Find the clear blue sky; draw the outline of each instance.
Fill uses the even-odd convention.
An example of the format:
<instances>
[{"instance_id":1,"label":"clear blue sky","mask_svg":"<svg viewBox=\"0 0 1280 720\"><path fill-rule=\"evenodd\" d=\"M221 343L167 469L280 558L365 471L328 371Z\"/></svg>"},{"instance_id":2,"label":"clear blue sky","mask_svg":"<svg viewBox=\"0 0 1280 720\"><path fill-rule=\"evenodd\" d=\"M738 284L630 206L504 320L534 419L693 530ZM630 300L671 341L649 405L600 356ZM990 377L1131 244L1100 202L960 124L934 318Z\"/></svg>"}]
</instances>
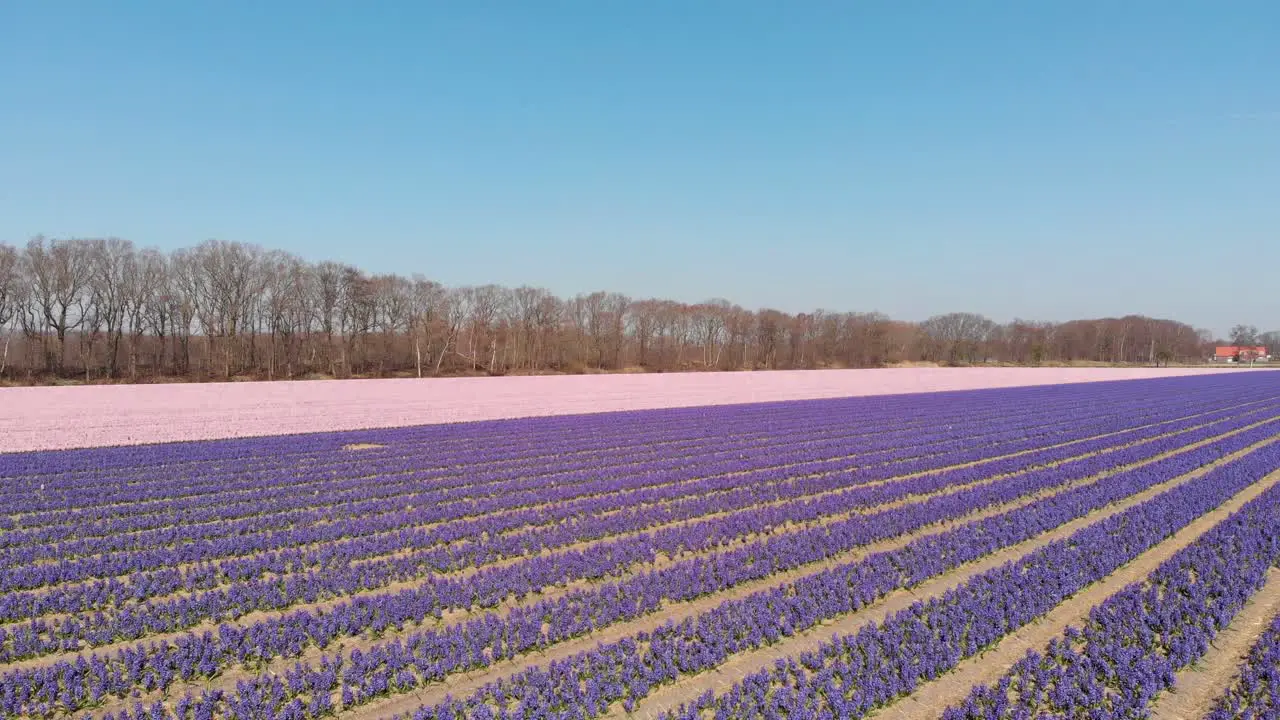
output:
<instances>
[{"instance_id":1,"label":"clear blue sky","mask_svg":"<svg viewBox=\"0 0 1280 720\"><path fill-rule=\"evenodd\" d=\"M634 0L397 2L4 0L0 5L0 240L18 244L34 234L127 237L141 244L173 249L216 236L350 262L373 271L421 272L450 285L492 282L539 285L562 294L605 289L695 301L720 295L750 307L880 310L910 320L953 309L1051 320L1132 312L1174 317L1221 332L1237 321L1280 329L1280 3L1273 0L867 1Z\"/></svg>"}]
</instances>

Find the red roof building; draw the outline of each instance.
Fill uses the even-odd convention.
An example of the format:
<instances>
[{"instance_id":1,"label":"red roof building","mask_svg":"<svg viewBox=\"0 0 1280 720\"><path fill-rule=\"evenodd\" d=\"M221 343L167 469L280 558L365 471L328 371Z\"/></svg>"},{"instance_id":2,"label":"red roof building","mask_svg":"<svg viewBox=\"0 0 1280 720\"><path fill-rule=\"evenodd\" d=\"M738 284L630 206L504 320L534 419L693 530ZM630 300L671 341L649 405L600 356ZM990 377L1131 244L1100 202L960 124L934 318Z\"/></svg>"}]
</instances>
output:
<instances>
[{"instance_id":1,"label":"red roof building","mask_svg":"<svg viewBox=\"0 0 1280 720\"><path fill-rule=\"evenodd\" d=\"M1228 360L1247 353L1252 353L1255 359L1268 358L1266 346L1256 346L1252 347L1244 346L1219 346L1215 348L1215 354L1214 359L1219 360Z\"/></svg>"}]
</instances>

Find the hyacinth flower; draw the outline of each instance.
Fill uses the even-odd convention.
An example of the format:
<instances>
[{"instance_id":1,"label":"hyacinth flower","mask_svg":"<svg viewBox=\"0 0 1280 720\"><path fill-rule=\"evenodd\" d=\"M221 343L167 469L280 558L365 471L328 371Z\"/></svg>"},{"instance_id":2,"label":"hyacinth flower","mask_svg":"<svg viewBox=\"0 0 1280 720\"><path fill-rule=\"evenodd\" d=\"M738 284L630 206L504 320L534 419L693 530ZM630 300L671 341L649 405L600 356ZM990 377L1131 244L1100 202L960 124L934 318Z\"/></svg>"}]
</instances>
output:
<instances>
[{"instance_id":1,"label":"hyacinth flower","mask_svg":"<svg viewBox=\"0 0 1280 720\"><path fill-rule=\"evenodd\" d=\"M1216 699L1206 720L1230 720L1238 718L1253 720L1280 718L1280 617L1273 619L1250 650L1243 662L1237 669L1234 683L1220 696Z\"/></svg>"},{"instance_id":2,"label":"hyacinth flower","mask_svg":"<svg viewBox=\"0 0 1280 720\"><path fill-rule=\"evenodd\" d=\"M332 668L345 657L340 653L324 653L315 664L288 667L277 680L264 679L261 686L255 679L239 689L203 702L199 696L178 696L165 706L147 705L133 710L151 715L158 712L173 712L180 704L187 712L199 707L224 717L232 707L255 713L274 713L280 716L313 716L335 706L342 708L356 706L376 697L404 693L424 682L436 681L460 667L485 667L498 660L529 648L535 648L634 616L631 612L644 612L658 605L632 604L633 609L621 612L608 608L605 596L599 596L600 605L583 606L589 613L578 612L552 615L549 631L533 623L534 616L517 613L486 617L483 624L468 628L481 630L480 637L456 643L443 636L429 636L416 633L390 642L404 642L405 649L412 648L408 663L391 643L379 643L367 653L349 658L339 671ZM108 695L108 688L126 695L141 688L161 688L196 677L213 675L236 662L254 664L269 659L296 654L309 647L321 647L353 632L390 630L417 617L439 617L441 605L422 602L403 602L398 599L380 599L375 603L361 604L345 615L302 613L291 616L291 622L239 629L229 624L206 636L183 636L171 644L157 645L154 651L145 643L105 656L101 673L82 668L60 675L55 673L51 689L57 689L51 700L34 700L27 706L42 710L82 703L97 689L99 696ZM699 642L658 642L661 651L642 663L628 663L620 674L610 676L596 687L590 701L597 707L606 707L611 698L622 697L621 707L643 697L673 672L683 673L714 662L720 657L715 643L709 641L718 634L717 625L703 625ZM945 518L948 514L977 508L1063 483L1064 476L1044 473L1034 483L1022 478L1018 483L998 484L1001 492L959 494L963 501L947 499L920 505L915 517L905 513L881 518L885 525L875 531L882 534L837 536L856 540L899 533L931 518ZM495 573L494 584L485 586L485 594L476 596L483 603L539 588L545 577L604 577L611 572L605 565L593 564L593 558L566 556L558 565L541 563L524 566L543 575L511 574L519 581L503 586ZM187 590L215 590L229 582L247 589L258 571L249 564L238 565L227 562L219 566L226 570L213 575L203 565L198 575L159 575L171 569L162 567L154 571L172 587L179 583ZM769 643L785 637L810 625L824 613L839 612L836 604L796 607L780 615L776 625L752 626L743 637L750 643ZM917 547L918 557L900 556L901 565L884 565L886 573L891 570L910 581L926 578L964 555L965 550L935 545ZM769 564L752 569L766 576L780 568L791 567L823 557L822 545L833 539L814 536L815 542L806 545L791 541L768 546ZM280 586L289 593L328 592L321 583L346 561L335 555L329 555L328 565L306 565L313 560L302 556L288 556L281 553L276 567L295 573L306 567L318 568L304 585ZM646 602L673 597L688 597L685 575L646 575L647 585L626 586L628 594L641 589ZM731 585L747 575L726 576L727 581L711 580L723 568L703 562L689 567L698 581L694 586L700 593L715 592ZM90 631L90 625L78 620L56 629L46 628L30 637L45 638L55 635L61 643L75 636L87 637L107 626L99 625ZM151 605L154 614L147 614L141 624L133 619L115 626L126 633L147 634L168 623L161 606ZM539 538L537 547L548 547L548 543L555 542L559 528L536 529L509 517L514 524L510 537ZM672 542L693 543L692 547L713 547L719 538L732 538L706 525L702 535L670 535ZM574 528L566 539L589 532L606 538L620 526L585 520L566 523ZM983 538L974 551L988 551L1017 536L1018 530L985 526L988 532L999 529L999 533L990 542ZM969 637L956 645L945 648L928 662L943 665L973 646ZM289 594L272 599L269 586L263 586L261 596L244 595L245 602L276 602L286 608L291 602ZM780 712L801 708L797 700L804 695L782 693L774 707ZM832 507L802 502L786 507L790 513L825 513ZM661 516L619 513L640 523L681 517L670 513ZM817 484L794 482L787 486L787 493L826 489ZM680 506L694 513L715 508L699 499ZM1160 472L1175 472L1181 467L1197 467L1212 455L1206 452L1196 463L1184 466L1166 465ZM123 552L145 551L148 546L136 538L127 549L121 545L116 548ZM904 484L897 487L916 491L947 487L943 485ZM830 684L835 676L824 668L810 675ZM892 495L855 494L843 496L863 498L858 502L867 502L876 497L892 500ZM1075 506L1061 506L1062 517L1068 517L1067 512L1081 510L1087 505L1083 502ZM732 496L745 507L753 497L745 492ZM1141 487L1136 477L1121 483L1126 489ZM514 686L509 686L503 696L516 697L522 692ZM462 555L441 556L441 560L460 563ZM657 502L685 502L674 496L662 496ZM760 484L777 486L777 479L761 477ZM350 583L374 579L372 574L351 578ZM940 550L945 562L934 562L929 556ZM345 522L340 516L326 516L325 523ZM572 695L574 703L588 700L566 689L562 691ZM1041 433L1034 436L1041 442L1058 436ZM530 710L541 706L531 697L525 699ZM257 532L251 522L242 526L248 535ZM1158 480L1159 472L1145 478L1146 486ZM527 487L531 497L544 490L531 485ZM295 513L294 506L280 505L281 512ZM210 532L200 537L211 540L224 536ZM256 559L255 549L243 556L245 560ZM915 460L907 460L900 468L914 467ZM241 608L230 607L219 612L237 613ZM792 514L789 518L814 517L818 515ZM155 541L163 541L166 533L155 533ZM488 705L471 703L468 707L477 710ZM939 448L952 441L940 436ZM218 644L224 631L229 645ZM342 546L353 550L360 547L356 542ZM1102 495L1089 496L1098 502L1106 502ZM1045 527L1032 523L1025 532L1035 532L1034 527ZM512 638L512 641L492 642L497 637ZM875 597L873 588L865 588L869 598ZM1238 418L1243 415L1223 412L1223 416ZM204 586L189 587L190 578ZM464 483L456 485L461 492L468 492ZM332 544L329 539L316 536L321 543ZM175 618L182 615L176 606L172 608ZM1049 451L1035 457L1053 458ZM1188 442L1189 435L1178 439L1179 444ZM1213 445L1224 453L1228 445ZM28 650L40 641L31 638ZM703 485L700 491L712 490L712 485ZM916 637L910 636L898 639L904 643ZM656 541L645 546L651 549L659 546ZM281 516L301 519L310 515ZM620 555L610 561L626 562ZM352 504L351 509L372 507ZM1051 521L1053 517L1046 515L1042 523ZM43 697L48 691L41 689L37 695ZM356 585L334 586L338 590ZM359 537L374 537L379 531ZM1141 437L1136 431L1128 439ZM730 492L722 487L713 492ZM351 492L358 492L358 486L351 486ZM35 683L44 689L48 683ZM957 458L966 455L956 454L948 457ZM910 687L909 681L898 689ZM1186 428L1194 427L1188 419ZM507 481L495 479L494 484Z\"/></svg>"},{"instance_id":3,"label":"hyacinth flower","mask_svg":"<svg viewBox=\"0 0 1280 720\"><path fill-rule=\"evenodd\" d=\"M1102 707L1119 716L1141 715L1154 698L1174 685L1177 672L1205 655L1214 636L1227 626L1251 595L1264 585L1267 570L1280 560L1280 489L1272 488L1162 564L1145 582L1132 585L1092 610L1083 628L1069 628L1061 639L1053 640L1044 653L1030 652L994 687L978 687L962 705L948 709L946 720L969 718L1014 718L1030 713L1073 716Z\"/></svg>"},{"instance_id":4,"label":"hyacinth flower","mask_svg":"<svg viewBox=\"0 0 1280 720\"><path fill-rule=\"evenodd\" d=\"M476 603L476 594L466 591L482 583L484 577L495 577L510 581L515 574L515 578L527 580L522 587L502 589L496 592L490 591L481 592L479 597L488 597L491 604L507 594L526 592L540 582L547 583L562 582L573 577L599 577L608 572L606 564L599 570L591 570L592 565L584 560L586 556L580 553L566 557L569 562L576 562L579 573L566 575L563 570L552 570L552 577L548 577L544 570L541 580L530 577L522 573L513 573L511 569L505 569L499 573L483 575L479 578L473 577L466 582L453 583L463 591L463 597L472 599L463 603L462 607ZM946 482L944 477L932 477L930 478L917 478L901 483L901 492L925 491L938 487L938 483ZM680 533L672 533L671 543L676 547L689 546L689 538L695 536L695 528L683 528ZM589 554L596 566L612 557L606 549L603 554L599 550ZM876 488L868 488L867 495L883 500L887 486L880 486ZM633 543L617 543L621 551L636 551L640 548ZM550 565L550 559L531 559L529 565ZM115 628L109 637L128 637L128 634L119 633L119 628ZM439 615L440 610L448 609L457 605L442 605L435 610L435 615ZM161 612L156 615L146 615L150 618L162 619L169 615ZM182 602L193 603L200 601L200 596L196 596ZM435 596L443 600L449 594L435 591ZM620 562L630 562L636 560L627 560L625 556L621 556ZM67 626L63 626L59 633L68 633ZM184 611L179 615L188 616L189 612ZM734 519L727 519L725 523L733 523ZM170 629L165 626L153 629ZM644 553L645 556L652 556L652 553ZM574 565L567 565L572 569Z\"/></svg>"},{"instance_id":5,"label":"hyacinth flower","mask_svg":"<svg viewBox=\"0 0 1280 720\"><path fill-rule=\"evenodd\" d=\"M1251 464L1208 475L1144 503L1112 519L1078 532L1075 542L1057 542L1016 563L986 573L937 599L919 602L881 623L822 646L817 652L751 676L716 701L705 698L670 717L694 717L704 710L714 710L717 716L762 717L756 709L769 707L770 698L783 689L811 712L835 711L825 690L832 687L831 678L837 678L843 699L840 711L854 717L911 692L918 682L934 678L952 667L965 648L984 647L1051 608L1061 598L1096 579L1171 532L1165 525L1181 526L1280 465L1280 453L1255 453ZM1259 550L1246 565L1255 573L1263 573L1276 553L1274 524L1248 522L1274 516L1280 506L1280 488L1273 488L1232 518L1236 524L1220 533L1202 538L1178 559L1195 563L1207 555L1224 556L1215 542L1224 542L1238 550L1240 537L1252 538ZM1027 717L1029 708L997 698L1023 687L1055 688L1051 696L1065 703L1073 698L1087 702L1098 693L1057 692L1062 671L1051 663L1027 659L997 689L981 689L958 714L992 700L983 712L998 707L1002 717ZM1131 674L1123 696L1132 705L1141 705L1154 695L1155 686L1172 676L1156 663L1123 666ZM1135 654L1117 646L1111 655L1116 659L1135 661ZM1205 611L1210 623L1220 621L1220 614L1213 607ZM1249 584L1244 582L1244 590L1229 590L1230 597L1247 596ZM1093 654L1088 660L1096 663L1106 656ZM1224 582L1222 589L1239 586Z\"/></svg>"},{"instance_id":6,"label":"hyacinth flower","mask_svg":"<svg viewBox=\"0 0 1280 720\"><path fill-rule=\"evenodd\" d=\"M1053 523L1054 513L1067 517L1115 497L1120 497L1156 481L1162 476L1158 473L1130 473L1128 481L1100 483L1076 489L1063 496L1046 499L1042 504L1050 514L1045 516L1045 522ZM981 545L1011 531L1016 534L1007 536L1010 540L1020 532L1038 533L1041 526L1034 522L1037 513L1024 509L1007 517L1020 521L1017 525L1003 527L999 518L980 526L989 528L976 534L957 539L957 549L941 554L958 562L963 560L965 552L981 552ZM903 556L903 568L914 568L932 561L938 556L936 544L930 544L927 552L917 552ZM473 650L461 654L451 651L446 661L474 662L479 658ZM896 566L885 566L886 578L891 578L892 587L898 583L903 571ZM537 637L541 630L530 625L527 629L534 634L528 637ZM1170 469L1187 469L1193 465L1174 464ZM467 648L467 643L457 644L451 643L447 647ZM992 536L991 531L1002 527L1000 536ZM1205 449L1209 456L1217 457L1213 449ZM1236 442L1248 442L1248 437L1237 437Z\"/></svg>"},{"instance_id":7,"label":"hyacinth flower","mask_svg":"<svg viewBox=\"0 0 1280 720\"><path fill-rule=\"evenodd\" d=\"M236 629L223 626L224 635L220 636L220 640L224 642L231 642L237 659L242 662L249 659L262 656L260 648L248 645L247 641L257 638L270 639L273 643L282 644L287 647L296 646L296 635L290 635L282 636L278 630L266 631L256 631L243 633ZM1184 471L1193 467L1198 463L1186 464L1187 460L1169 460L1173 464L1169 471ZM1246 445L1252 441L1248 432L1222 441L1229 443L1242 443ZM1134 477L1149 482L1153 481L1151 475L1137 472ZM1110 489L1125 488L1124 484L1109 483L1106 487ZM383 606L375 617L385 617L387 608ZM201 645L214 639L212 636L203 636ZM1207 447L1203 452L1205 457L1212 455L1213 450ZM928 565L918 562L911 566L917 569ZM616 602L612 600L604 605L610 608L615 607ZM466 662L475 664L474 656L472 652ZM294 642L281 642L282 637L295 639ZM473 634L477 627L467 627L468 634ZM945 511L949 507L945 505L939 505L939 511ZM829 537L823 539L823 548L830 541ZM1229 452L1231 448L1223 447L1221 453ZM328 622L323 627L334 627L333 622ZM315 638L313 631L308 631L310 637ZM521 637L530 637L526 631ZM582 626L583 630L590 629L590 626ZM322 642L329 639L321 637ZM764 571L770 571L766 567ZM533 631L536 636L537 631Z\"/></svg>"}]
</instances>

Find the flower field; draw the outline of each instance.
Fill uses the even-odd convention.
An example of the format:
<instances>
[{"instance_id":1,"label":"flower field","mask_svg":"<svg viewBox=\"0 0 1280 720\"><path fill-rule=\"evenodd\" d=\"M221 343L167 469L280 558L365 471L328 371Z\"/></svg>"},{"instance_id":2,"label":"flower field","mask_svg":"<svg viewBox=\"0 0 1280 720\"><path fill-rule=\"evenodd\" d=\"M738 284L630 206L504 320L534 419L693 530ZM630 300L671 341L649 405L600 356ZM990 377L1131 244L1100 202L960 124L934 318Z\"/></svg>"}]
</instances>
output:
<instances>
[{"instance_id":1,"label":"flower field","mask_svg":"<svg viewBox=\"0 0 1280 720\"><path fill-rule=\"evenodd\" d=\"M1280 715L1280 373L1245 371L1188 376L561 415L457 423L0 454L0 716L7 718L664 718L1222 718Z\"/></svg>"},{"instance_id":2,"label":"flower field","mask_svg":"<svg viewBox=\"0 0 1280 720\"><path fill-rule=\"evenodd\" d=\"M1222 372L1213 368L905 368L747 372L707 372L457 378L421 380L341 380L3 388L4 413L0 413L0 453L23 451L350 430L582 413L978 389L1194 375Z\"/></svg>"}]
</instances>

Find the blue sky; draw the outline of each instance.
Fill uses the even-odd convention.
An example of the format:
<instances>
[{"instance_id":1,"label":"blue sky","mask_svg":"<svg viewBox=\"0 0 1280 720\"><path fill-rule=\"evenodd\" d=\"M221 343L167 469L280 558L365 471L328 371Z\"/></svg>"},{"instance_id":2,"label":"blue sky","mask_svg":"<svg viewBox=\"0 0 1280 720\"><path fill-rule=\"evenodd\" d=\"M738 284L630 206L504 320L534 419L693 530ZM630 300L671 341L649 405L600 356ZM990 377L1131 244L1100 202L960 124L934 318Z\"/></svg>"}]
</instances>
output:
<instances>
[{"instance_id":1,"label":"blue sky","mask_svg":"<svg viewBox=\"0 0 1280 720\"><path fill-rule=\"evenodd\" d=\"M1177 318L1222 332L1237 321L1280 329L1280 4L1273 0L824 2L731 0L379 2L6 0L0 3L0 240L18 244L34 234L127 237L141 244L173 249L213 237L288 249L311 259L339 259L376 272L419 272L448 284L532 284L565 294L602 289L696 301L718 295L754 308L879 310L908 320L952 310L1053 320L1134 312Z\"/></svg>"}]
</instances>

